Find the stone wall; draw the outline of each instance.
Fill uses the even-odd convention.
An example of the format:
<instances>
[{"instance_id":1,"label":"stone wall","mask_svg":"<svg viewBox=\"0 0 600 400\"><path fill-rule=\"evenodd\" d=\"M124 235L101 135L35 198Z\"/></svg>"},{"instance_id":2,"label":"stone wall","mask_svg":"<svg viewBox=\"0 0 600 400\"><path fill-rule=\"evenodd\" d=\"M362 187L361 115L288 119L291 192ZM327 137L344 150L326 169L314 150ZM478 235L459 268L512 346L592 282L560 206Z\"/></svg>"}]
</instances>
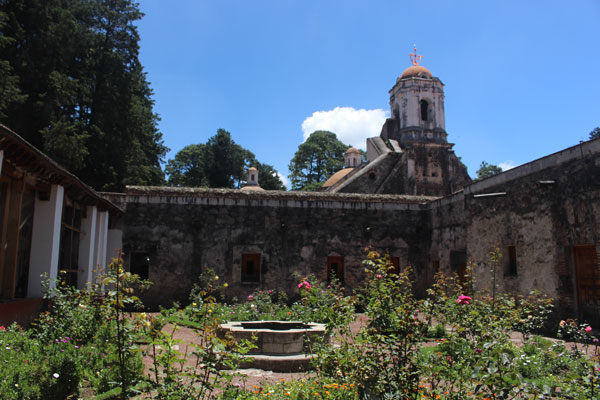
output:
<instances>
[{"instance_id":1,"label":"stone wall","mask_svg":"<svg viewBox=\"0 0 600 400\"><path fill-rule=\"evenodd\" d=\"M297 294L295 273L305 276L312 273L321 279L327 279L328 257L343 256L345 286L349 291L361 285L364 270L361 264L368 246L399 259L401 267L410 264L415 268L416 294L423 297L437 270L460 274L469 258L477 264L475 275L479 289L490 287L492 279L488 263L490 249L498 247L504 256L495 274L499 291L525 295L536 288L554 298L558 317L580 317L595 325L600 325L600 267L597 255L600 251L600 138L562 151L467 186L463 190L445 198L399 195L369 195L323 192L318 193L129 187L125 195L109 195L126 209L123 218L123 248L130 258L138 254L149 258L149 279L156 283L144 299L149 306L168 305L174 300L185 301L193 284L204 268L211 267L230 285L228 295L242 297L261 289L284 289L291 298ZM260 280L255 283L241 282L243 254L260 254Z\"/></svg>"},{"instance_id":2,"label":"stone wall","mask_svg":"<svg viewBox=\"0 0 600 400\"><path fill-rule=\"evenodd\" d=\"M467 186L463 192L430 203L431 248L428 268L435 269L437 265L449 272L458 272L456 258L462 254L477 264L475 275L479 289L491 288L492 274L488 265L491 249L498 247L503 256L496 270L496 279L499 291L523 295L527 295L533 290L539 290L555 299L556 310L555 317L579 317L600 325L600 299L594 293L584 294L590 288L580 288L578 294L575 252L581 246L596 246L596 254L600 253L600 139L564 150L493 177ZM600 292L600 279L592 291ZM600 278L600 266L596 265L596 276ZM514 258L511 266L511 246Z\"/></svg>"},{"instance_id":3,"label":"stone wall","mask_svg":"<svg viewBox=\"0 0 600 400\"><path fill-rule=\"evenodd\" d=\"M556 300L558 315L563 316L578 315L598 324L600 320L598 312L593 315L583 310L590 299L577 303L577 277L573 252L577 246L594 246L600 251L600 141L585 143L527 164L514 171L510 171L469 187L465 191L466 239L469 255L478 261L486 259L486 254L492 246L498 246L504 255L503 262L497 275L500 290L525 295L535 289L545 292ZM508 246L514 246L516 253L516 273L510 273L507 268ZM480 268L478 275L481 285L490 284L490 274L486 268Z\"/></svg>"},{"instance_id":4,"label":"stone wall","mask_svg":"<svg viewBox=\"0 0 600 400\"><path fill-rule=\"evenodd\" d=\"M426 198L410 196L395 196L281 192L245 192L234 190L214 190L163 188L132 188L127 189L123 242L125 253L145 253L150 257L149 279L155 283L143 299L148 306L170 305L173 300L186 301L191 288L204 268L211 267L230 286L226 294L243 298L255 290L270 289L285 290L291 298L297 295L295 273L302 275L313 274L324 281L327 277L327 256L344 256L344 285L349 291L361 285L364 271L362 263L367 245L399 258L401 265L413 264L418 280L424 273L424 255L427 251L429 237L424 203ZM259 283L245 283L241 281L241 266L242 254L261 254L261 278ZM422 294L424 288L418 287Z\"/></svg>"}]
</instances>

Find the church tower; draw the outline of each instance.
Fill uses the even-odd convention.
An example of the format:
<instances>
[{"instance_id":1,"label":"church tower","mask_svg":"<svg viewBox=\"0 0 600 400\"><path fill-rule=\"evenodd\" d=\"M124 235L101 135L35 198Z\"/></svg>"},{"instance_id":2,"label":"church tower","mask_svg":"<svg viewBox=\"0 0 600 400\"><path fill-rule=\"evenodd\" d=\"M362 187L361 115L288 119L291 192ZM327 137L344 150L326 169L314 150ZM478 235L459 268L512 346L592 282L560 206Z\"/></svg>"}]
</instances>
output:
<instances>
[{"instance_id":1,"label":"church tower","mask_svg":"<svg viewBox=\"0 0 600 400\"><path fill-rule=\"evenodd\" d=\"M416 54L416 48L415 53L410 55L413 65L406 69L397 80L395 84L390 91L391 123L384 127L381 135L384 140L393 139L402 144L406 142L419 141L443 143L447 143L447 134L445 130L444 98L443 85L439 78L433 76L429 70L419 64L422 56Z\"/></svg>"},{"instance_id":2,"label":"church tower","mask_svg":"<svg viewBox=\"0 0 600 400\"><path fill-rule=\"evenodd\" d=\"M452 143L448 143L445 122L443 83L426 68L419 64L423 56L418 55L416 49L409 55L413 65L405 69L389 92L390 98L391 117L384 124L380 136L386 143L395 142L405 161L403 187L402 191L406 194L442 196L447 195L463 187L471 181L465 167L455 155Z\"/></svg>"},{"instance_id":3,"label":"church tower","mask_svg":"<svg viewBox=\"0 0 600 400\"><path fill-rule=\"evenodd\" d=\"M324 190L333 192L418 195L431 196L447 196L469 184L471 180L464 165L454 153L453 144L448 142L445 123L443 83L426 68L418 64L423 56L417 55L416 48L410 56L413 65L404 70L389 92L390 98L391 118L387 119L382 128L380 136L367 139L367 162L354 169L353 173L347 173L343 179L329 180L323 186Z\"/></svg>"}]
</instances>

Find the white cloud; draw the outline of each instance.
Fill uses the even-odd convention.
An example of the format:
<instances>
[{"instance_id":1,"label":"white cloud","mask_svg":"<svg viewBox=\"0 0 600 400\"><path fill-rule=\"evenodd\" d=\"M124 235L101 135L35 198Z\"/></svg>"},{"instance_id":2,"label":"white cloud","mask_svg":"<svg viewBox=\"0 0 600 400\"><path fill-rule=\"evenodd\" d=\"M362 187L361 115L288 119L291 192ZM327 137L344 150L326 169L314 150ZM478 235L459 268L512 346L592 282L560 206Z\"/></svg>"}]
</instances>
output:
<instances>
[{"instance_id":1,"label":"white cloud","mask_svg":"<svg viewBox=\"0 0 600 400\"><path fill-rule=\"evenodd\" d=\"M288 178L284 175L279 172L276 173L276 174L281 180L285 187L288 188L290 187L289 183L290 183Z\"/></svg>"},{"instance_id":2,"label":"white cloud","mask_svg":"<svg viewBox=\"0 0 600 400\"><path fill-rule=\"evenodd\" d=\"M330 131L336 134L339 140L345 143L364 150L366 146L366 138L377 136L380 134L381 128L389 114L385 110L381 109L365 110L367 109L355 109L351 107L337 107L332 110L326 111L317 111L303 121L302 128L304 140L306 140L311 133L317 130L325 130Z\"/></svg>"},{"instance_id":3,"label":"white cloud","mask_svg":"<svg viewBox=\"0 0 600 400\"><path fill-rule=\"evenodd\" d=\"M504 171L506 171L515 167L516 167L515 162L511 160L506 160L508 161L503 162L497 165Z\"/></svg>"}]
</instances>

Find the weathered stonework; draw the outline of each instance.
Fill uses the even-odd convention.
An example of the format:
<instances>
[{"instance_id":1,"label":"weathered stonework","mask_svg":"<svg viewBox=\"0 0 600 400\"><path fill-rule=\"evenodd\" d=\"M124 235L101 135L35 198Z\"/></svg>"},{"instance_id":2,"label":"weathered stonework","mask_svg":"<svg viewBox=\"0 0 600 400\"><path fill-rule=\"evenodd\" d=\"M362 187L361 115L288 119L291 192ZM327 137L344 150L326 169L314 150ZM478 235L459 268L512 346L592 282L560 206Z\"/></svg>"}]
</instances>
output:
<instances>
[{"instance_id":1,"label":"weathered stonework","mask_svg":"<svg viewBox=\"0 0 600 400\"><path fill-rule=\"evenodd\" d=\"M387 119L383 126L379 137L367 139L367 164L360 167L357 171L346 174L344 178L331 185L327 185L326 191L340 193L381 193L438 196L447 196L463 188L471 182L465 167L454 153L452 143L448 143L445 125L443 83L422 66L412 66L405 71L390 91L391 118Z\"/></svg>"},{"instance_id":2,"label":"weathered stonework","mask_svg":"<svg viewBox=\"0 0 600 400\"><path fill-rule=\"evenodd\" d=\"M437 261L449 271L460 272L452 267L451 252L462 252L477 263L476 278L479 288L491 287L491 273L486 264L491 248L498 247L503 255L502 263L498 266L496 277L499 291L527 295L533 290L539 290L555 299L556 317L577 316L597 325L600 324L600 280L583 287L585 278L577 276L574 252L579 247L595 247L597 255L600 249L600 139L572 147L469 186L462 193L430 203L432 232L431 265ZM512 245L516 258L516 271L509 271L509 249ZM600 278L600 267L596 258L596 276Z\"/></svg>"},{"instance_id":3,"label":"weathered stonework","mask_svg":"<svg viewBox=\"0 0 600 400\"><path fill-rule=\"evenodd\" d=\"M142 188L130 187L125 195L126 207L123 246L126 253L139 252L148 254L151 260L149 279L155 283L143 299L149 306L168 305L174 300L185 301L191 288L204 268L211 267L229 284L228 296L244 297L257 289L273 289L284 290L292 297L297 295L295 272L301 275L314 274L324 281L327 277L327 256L344 256L344 285L349 290L358 287L364 277L362 263L367 245L399 258L402 265L413 264L420 277L428 240L424 204L429 198L404 196L334 195L324 193L258 192L247 193L235 190L199 190L191 191L173 188ZM257 253L261 255L261 277L258 283L242 283L241 259L242 254Z\"/></svg>"},{"instance_id":4,"label":"weathered stonework","mask_svg":"<svg viewBox=\"0 0 600 400\"><path fill-rule=\"evenodd\" d=\"M413 265L416 294L424 297L438 270L463 275L469 258L477 265L475 275L479 290L490 286L492 279L487 263L491 249L498 247L504 256L495 274L499 291L527 295L535 289L555 298L556 317L578 317L600 326L600 238L600 139L583 143L473 184L464 167L453 151L445 130L443 84L424 67L414 66L406 69L390 92L391 118L384 124L380 137L367 139L367 164L346 163L344 170L333 176L321 193L150 187L129 187L124 195L106 194L107 198L126 209L122 222L123 248L132 260L148 260L148 276L155 284L144 299L149 306L168 305L174 300L185 301L193 284L204 269L211 266L230 285L228 296L244 297L258 289L283 289L291 298L297 294L295 275L315 275L324 281L331 272L341 273L348 292L360 286L364 276L362 262L367 246L388 254L402 266Z\"/></svg>"},{"instance_id":5,"label":"weathered stonework","mask_svg":"<svg viewBox=\"0 0 600 400\"><path fill-rule=\"evenodd\" d=\"M555 299L557 317L576 316L600 325L600 269L597 256L600 246L600 138L532 162L468 186L463 190L445 198L399 195L376 195L264 191L256 192L233 190L150 187L129 187L124 195L106 194L108 199L125 207L123 221L123 248L127 254L144 253L150 258L149 279L156 283L143 299L149 306L168 305L173 301L186 301L191 288L204 268L211 267L229 284L228 295L242 297L261 289L285 290L291 298L297 295L295 273L305 276L312 274L323 280L327 279L328 257L343 256L343 280L348 291L360 286L364 276L362 261L368 246L397 258L401 266L412 265L415 270L415 292L423 297L438 270L462 274L468 258L477 264L475 275L479 289L490 287L491 275L487 263L491 248L499 247L504 256L496 274L498 291L526 295L533 290L544 292ZM244 254L259 254L260 279L256 282L242 282ZM577 255L584 249L587 258Z\"/></svg>"}]
</instances>

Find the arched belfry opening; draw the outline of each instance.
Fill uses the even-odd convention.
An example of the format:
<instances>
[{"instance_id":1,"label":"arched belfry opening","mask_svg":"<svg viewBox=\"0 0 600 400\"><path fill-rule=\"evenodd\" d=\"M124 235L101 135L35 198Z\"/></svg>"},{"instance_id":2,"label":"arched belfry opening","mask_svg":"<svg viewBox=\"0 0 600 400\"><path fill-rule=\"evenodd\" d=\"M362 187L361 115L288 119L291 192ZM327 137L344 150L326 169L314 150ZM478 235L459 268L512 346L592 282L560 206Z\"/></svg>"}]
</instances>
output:
<instances>
[{"instance_id":1,"label":"arched belfry opening","mask_svg":"<svg viewBox=\"0 0 600 400\"><path fill-rule=\"evenodd\" d=\"M427 121L428 119L429 103L425 100L421 100L420 103L420 110L421 120L423 121Z\"/></svg>"}]
</instances>

